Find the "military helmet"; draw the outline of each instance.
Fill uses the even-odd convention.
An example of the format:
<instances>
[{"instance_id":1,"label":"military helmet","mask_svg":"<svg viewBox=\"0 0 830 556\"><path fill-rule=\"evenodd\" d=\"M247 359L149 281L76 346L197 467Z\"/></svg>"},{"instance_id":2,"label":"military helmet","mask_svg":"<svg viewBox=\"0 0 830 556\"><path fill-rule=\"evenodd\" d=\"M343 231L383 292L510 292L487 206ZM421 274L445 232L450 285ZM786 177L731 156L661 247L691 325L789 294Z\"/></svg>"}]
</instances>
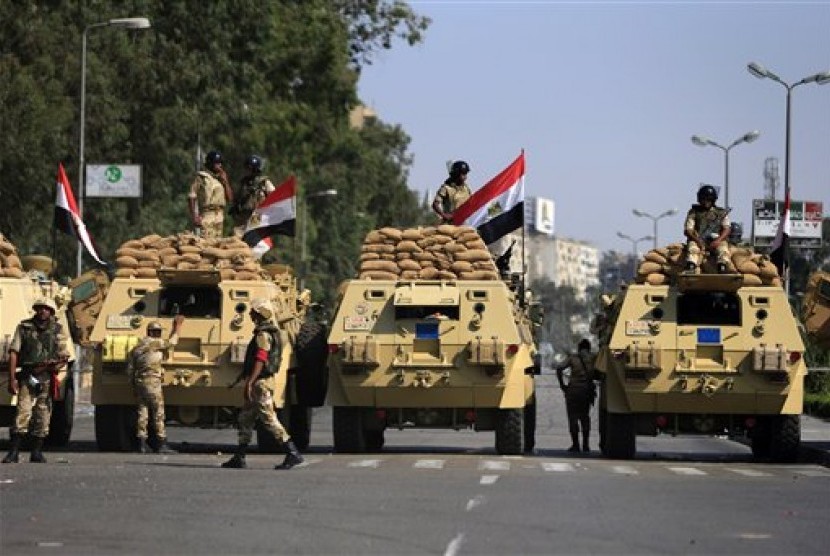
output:
<instances>
[{"instance_id":1,"label":"military helmet","mask_svg":"<svg viewBox=\"0 0 830 556\"><path fill-rule=\"evenodd\" d=\"M148 333L152 331L162 331L163 328L161 323L159 321L155 320L148 323L147 327L147 331Z\"/></svg>"},{"instance_id":2,"label":"military helmet","mask_svg":"<svg viewBox=\"0 0 830 556\"><path fill-rule=\"evenodd\" d=\"M717 191L713 185L703 184L699 189L697 193L697 199L700 204L703 200L708 199L715 203L718 197Z\"/></svg>"},{"instance_id":3,"label":"military helmet","mask_svg":"<svg viewBox=\"0 0 830 556\"><path fill-rule=\"evenodd\" d=\"M245 165L246 167L259 172L262 170L262 159L257 155L251 155L246 158Z\"/></svg>"},{"instance_id":4,"label":"military helmet","mask_svg":"<svg viewBox=\"0 0 830 556\"><path fill-rule=\"evenodd\" d=\"M220 152L216 151L211 151L206 154L205 161L206 166L211 166L216 163L220 163L223 162L223 158Z\"/></svg>"},{"instance_id":5,"label":"military helmet","mask_svg":"<svg viewBox=\"0 0 830 556\"><path fill-rule=\"evenodd\" d=\"M261 298L257 298L252 300L251 305L251 310L255 312L266 320L270 320L273 316L273 310L270 303L267 299Z\"/></svg>"},{"instance_id":6,"label":"military helmet","mask_svg":"<svg viewBox=\"0 0 830 556\"><path fill-rule=\"evenodd\" d=\"M450 169L450 175L456 175L469 173L470 169L469 165L465 161L461 160L456 160L452 165Z\"/></svg>"},{"instance_id":7,"label":"military helmet","mask_svg":"<svg viewBox=\"0 0 830 556\"><path fill-rule=\"evenodd\" d=\"M55 303L51 298L47 297L39 297L33 302L32 307L33 310L37 310L37 308L42 306L49 308L52 312L52 314L55 314L57 310L57 307Z\"/></svg>"}]
</instances>

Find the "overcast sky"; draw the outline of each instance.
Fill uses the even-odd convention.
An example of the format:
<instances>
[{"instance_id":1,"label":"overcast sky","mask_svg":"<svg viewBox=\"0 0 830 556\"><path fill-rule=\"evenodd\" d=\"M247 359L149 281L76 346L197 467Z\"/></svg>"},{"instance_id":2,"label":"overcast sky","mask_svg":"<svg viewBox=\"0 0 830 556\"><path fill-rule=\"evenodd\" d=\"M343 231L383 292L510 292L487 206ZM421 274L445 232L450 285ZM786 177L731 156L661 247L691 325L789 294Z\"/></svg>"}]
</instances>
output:
<instances>
[{"instance_id":1,"label":"overcast sky","mask_svg":"<svg viewBox=\"0 0 830 556\"><path fill-rule=\"evenodd\" d=\"M700 183L724 184L724 152L716 147L698 147L689 140L693 134L703 135L725 146L753 129L762 132L759 140L730 149L729 199L734 220L743 222L748 236L752 199L764 197L764 159L778 157L783 199L786 89L775 81L753 77L745 67L755 60L790 84L830 68L830 0L807 2L696 2L410 1L415 12L433 19L423 44L411 48L399 42L364 71L359 86L361 97L385 122L400 124L412 138L411 151L415 158L408 184L417 191L434 191L445 178L447 159L465 159L473 169L468 179L475 190L526 149L526 195L552 198L556 204L556 234L591 242L603 250L631 251L631 242L617 238L618 231L637 239L652 233L653 221L632 215L633 207L655 215L675 207L679 214L659 221L660 244L681 240L682 220ZM823 201L825 214L830 213L830 85L799 85L792 93L791 183L793 199Z\"/></svg>"}]
</instances>

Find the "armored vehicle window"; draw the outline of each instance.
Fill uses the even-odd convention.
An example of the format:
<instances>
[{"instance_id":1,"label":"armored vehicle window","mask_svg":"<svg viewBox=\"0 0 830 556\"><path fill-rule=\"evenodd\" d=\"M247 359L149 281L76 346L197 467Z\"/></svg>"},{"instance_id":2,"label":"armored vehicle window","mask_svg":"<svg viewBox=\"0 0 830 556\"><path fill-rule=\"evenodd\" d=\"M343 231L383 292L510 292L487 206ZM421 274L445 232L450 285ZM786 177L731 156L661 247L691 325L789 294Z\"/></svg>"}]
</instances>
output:
<instances>
[{"instance_id":1,"label":"armored vehicle window","mask_svg":"<svg viewBox=\"0 0 830 556\"><path fill-rule=\"evenodd\" d=\"M172 316L180 313L186 317L205 318L219 318L221 313L221 305L222 295L220 289L213 287L175 287L171 286L161 290L159 301L159 316Z\"/></svg>"},{"instance_id":2,"label":"armored vehicle window","mask_svg":"<svg viewBox=\"0 0 830 556\"><path fill-rule=\"evenodd\" d=\"M423 319L432 316L443 316L450 320L458 320L459 316L459 310L458 306L395 306L395 317L397 320L406 319Z\"/></svg>"},{"instance_id":3,"label":"armored vehicle window","mask_svg":"<svg viewBox=\"0 0 830 556\"><path fill-rule=\"evenodd\" d=\"M741 322L740 303L738 296L733 293L721 292L701 292L697 291L684 294L678 297L677 306L677 324L682 325L732 325L739 326Z\"/></svg>"}]
</instances>

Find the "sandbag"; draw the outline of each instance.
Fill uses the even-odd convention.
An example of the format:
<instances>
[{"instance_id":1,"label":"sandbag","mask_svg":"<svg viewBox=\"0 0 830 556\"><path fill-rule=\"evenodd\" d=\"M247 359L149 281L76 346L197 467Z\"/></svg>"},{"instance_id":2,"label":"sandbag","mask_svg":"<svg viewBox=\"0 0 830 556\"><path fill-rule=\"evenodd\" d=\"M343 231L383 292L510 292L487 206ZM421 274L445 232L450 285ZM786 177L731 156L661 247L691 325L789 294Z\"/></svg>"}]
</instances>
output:
<instances>
[{"instance_id":1,"label":"sandbag","mask_svg":"<svg viewBox=\"0 0 830 556\"><path fill-rule=\"evenodd\" d=\"M394 249L399 252L419 252L423 250L415 241L409 240L401 240Z\"/></svg>"},{"instance_id":2,"label":"sandbag","mask_svg":"<svg viewBox=\"0 0 830 556\"><path fill-rule=\"evenodd\" d=\"M178 249L179 253L184 254L195 254L200 255L203 249L195 245L179 244Z\"/></svg>"},{"instance_id":3,"label":"sandbag","mask_svg":"<svg viewBox=\"0 0 830 556\"><path fill-rule=\"evenodd\" d=\"M120 268L116 270L115 275L116 278L132 278L135 274L135 269L131 268Z\"/></svg>"},{"instance_id":4,"label":"sandbag","mask_svg":"<svg viewBox=\"0 0 830 556\"><path fill-rule=\"evenodd\" d=\"M456 261L451 264L450 269L454 272L458 274L466 272L472 272L474 269L473 264L467 261Z\"/></svg>"},{"instance_id":5,"label":"sandbag","mask_svg":"<svg viewBox=\"0 0 830 556\"><path fill-rule=\"evenodd\" d=\"M645 260L651 262L656 263L661 265L667 263L667 257L654 250L648 252L645 256Z\"/></svg>"},{"instance_id":6,"label":"sandbag","mask_svg":"<svg viewBox=\"0 0 830 556\"><path fill-rule=\"evenodd\" d=\"M157 276L156 269L152 268L136 268L135 271L135 276L141 278L153 278Z\"/></svg>"},{"instance_id":7,"label":"sandbag","mask_svg":"<svg viewBox=\"0 0 830 556\"><path fill-rule=\"evenodd\" d=\"M410 270L406 270L401 272L400 277L402 279L407 279L411 280L418 279L419 277L419 271Z\"/></svg>"},{"instance_id":8,"label":"sandbag","mask_svg":"<svg viewBox=\"0 0 830 556\"><path fill-rule=\"evenodd\" d=\"M361 263L361 271L382 271L394 274L397 274L399 270L398 265L394 262L381 260L373 261L365 261Z\"/></svg>"},{"instance_id":9,"label":"sandbag","mask_svg":"<svg viewBox=\"0 0 830 556\"><path fill-rule=\"evenodd\" d=\"M377 253L372 253L366 252L361 254L358 260L363 261L372 260L376 260L380 258L380 255Z\"/></svg>"},{"instance_id":10,"label":"sandbag","mask_svg":"<svg viewBox=\"0 0 830 556\"><path fill-rule=\"evenodd\" d=\"M429 280L437 278L439 273L438 269L431 267L425 267L420 270L419 275L420 278Z\"/></svg>"},{"instance_id":11,"label":"sandbag","mask_svg":"<svg viewBox=\"0 0 830 556\"><path fill-rule=\"evenodd\" d=\"M242 271L236 271L236 280L256 280L260 278L260 274L256 272Z\"/></svg>"},{"instance_id":12,"label":"sandbag","mask_svg":"<svg viewBox=\"0 0 830 556\"><path fill-rule=\"evenodd\" d=\"M173 255L167 255L161 258L161 266L171 268L173 268L177 266L180 261L181 263L180 257L177 253Z\"/></svg>"},{"instance_id":13,"label":"sandbag","mask_svg":"<svg viewBox=\"0 0 830 556\"><path fill-rule=\"evenodd\" d=\"M385 238L389 239L395 242L400 242L402 238L402 231L399 229L391 227L384 227L377 231Z\"/></svg>"},{"instance_id":14,"label":"sandbag","mask_svg":"<svg viewBox=\"0 0 830 556\"><path fill-rule=\"evenodd\" d=\"M421 228L415 229L407 229L403 230L401 236L403 240L410 240L416 242L424 238Z\"/></svg>"},{"instance_id":15,"label":"sandbag","mask_svg":"<svg viewBox=\"0 0 830 556\"><path fill-rule=\"evenodd\" d=\"M490 255L489 251L483 250L466 250L454 254L456 260L468 261L470 262L492 260L492 256Z\"/></svg>"},{"instance_id":16,"label":"sandbag","mask_svg":"<svg viewBox=\"0 0 830 556\"><path fill-rule=\"evenodd\" d=\"M372 270L370 271L362 271L359 276L360 279L377 280L391 280L396 281L398 278L397 274L395 274L378 270Z\"/></svg>"},{"instance_id":17,"label":"sandbag","mask_svg":"<svg viewBox=\"0 0 830 556\"><path fill-rule=\"evenodd\" d=\"M757 286L764 285L760 277L754 274L743 274L743 286Z\"/></svg>"},{"instance_id":18,"label":"sandbag","mask_svg":"<svg viewBox=\"0 0 830 556\"><path fill-rule=\"evenodd\" d=\"M13 254L17 251L14 245L8 241L2 240L0 243L0 252L4 255L8 255Z\"/></svg>"},{"instance_id":19,"label":"sandbag","mask_svg":"<svg viewBox=\"0 0 830 556\"><path fill-rule=\"evenodd\" d=\"M401 271L418 271L422 268L418 261L411 259L406 259L398 261L398 266Z\"/></svg>"},{"instance_id":20,"label":"sandbag","mask_svg":"<svg viewBox=\"0 0 830 556\"><path fill-rule=\"evenodd\" d=\"M647 261L641 263L638 268L637 273L647 276L648 275L654 273L662 272L662 265L655 262Z\"/></svg>"},{"instance_id":21,"label":"sandbag","mask_svg":"<svg viewBox=\"0 0 830 556\"><path fill-rule=\"evenodd\" d=\"M651 273L646 276L646 282L651 285L662 285L668 283L669 279L665 274L661 273Z\"/></svg>"},{"instance_id":22,"label":"sandbag","mask_svg":"<svg viewBox=\"0 0 830 556\"><path fill-rule=\"evenodd\" d=\"M137 260L143 251L142 249L136 249L128 247L121 247L116 250L116 257L120 257L124 256L131 257Z\"/></svg>"},{"instance_id":23,"label":"sandbag","mask_svg":"<svg viewBox=\"0 0 830 556\"><path fill-rule=\"evenodd\" d=\"M116 258L116 265L121 268L136 268L138 265L138 261L136 258L128 256L121 256Z\"/></svg>"},{"instance_id":24,"label":"sandbag","mask_svg":"<svg viewBox=\"0 0 830 556\"><path fill-rule=\"evenodd\" d=\"M760 270L759 266L754 262L748 259L741 263L736 266L738 271L744 274L757 275L759 274Z\"/></svg>"}]
</instances>

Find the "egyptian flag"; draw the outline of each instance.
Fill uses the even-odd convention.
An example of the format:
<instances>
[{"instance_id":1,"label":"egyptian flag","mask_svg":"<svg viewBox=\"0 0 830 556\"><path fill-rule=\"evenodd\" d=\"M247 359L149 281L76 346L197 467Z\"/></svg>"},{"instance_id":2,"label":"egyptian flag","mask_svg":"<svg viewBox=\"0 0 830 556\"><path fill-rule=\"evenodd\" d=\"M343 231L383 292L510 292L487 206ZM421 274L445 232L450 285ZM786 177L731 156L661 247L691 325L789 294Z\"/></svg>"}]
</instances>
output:
<instances>
[{"instance_id":1,"label":"egyptian flag","mask_svg":"<svg viewBox=\"0 0 830 556\"><path fill-rule=\"evenodd\" d=\"M295 223L296 181L295 176L291 176L267 196L253 212L242 238L252 249L258 259L274 245L271 236L280 235L295 236Z\"/></svg>"},{"instance_id":2,"label":"egyptian flag","mask_svg":"<svg viewBox=\"0 0 830 556\"><path fill-rule=\"evenodd\" d=\"M485 243L489 245L524 225L524 181L525 167L524 150L518 158L499 174L477 191L453 213L453 224L475 227Z\"/></svg>"},{"instance_id":3,"label":"egyptian flag","mask_svg":"<svg viewBox=\"0 0 830 556\"><path fill-rule=\"evenodd\" d=\"M76 238L82 243L89 254L101 265L107 265L100 256L94 242L89 234L85 225L81 219L76 202L62 163L59 163L57 179L57 195L54 213L54 221L56 228Z\"/></svg>"},{"instance_id":4,"label":"egyptian flag","mask_svg":"<svg viewBox=\"0 0 830 556\"><path fill-rule=\"evenodd\" d=\"M787 271L787 255L790 232L791 232L790 209L790 190L786 187L785 196L784 208L776 235L770 247L770 258L777 268L780 276L784 278Z\"/></svg>"}]
</instances>

